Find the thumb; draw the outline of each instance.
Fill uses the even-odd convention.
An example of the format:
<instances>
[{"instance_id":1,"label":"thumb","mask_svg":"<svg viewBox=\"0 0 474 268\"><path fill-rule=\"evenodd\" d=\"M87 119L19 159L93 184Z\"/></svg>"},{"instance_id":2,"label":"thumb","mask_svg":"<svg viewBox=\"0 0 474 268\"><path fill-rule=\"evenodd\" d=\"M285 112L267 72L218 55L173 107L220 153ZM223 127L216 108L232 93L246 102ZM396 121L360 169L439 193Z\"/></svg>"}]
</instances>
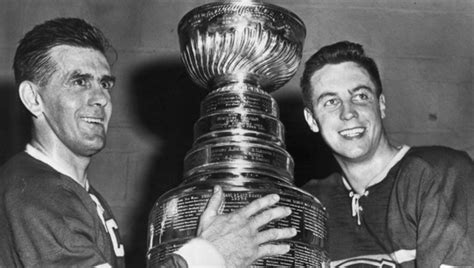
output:
<instances>
[{"instance_id":1,"label":"thumb","mask_svg":"<svg viewBox=\"0 0 474 268\"><path fill-rule=\"evenodd\" d=\"M222 189L219 185L215 185L213 189L213 193L208 202L201 216L201 224L202 224L208 221L218 214L218 211L224 200L224 197Z\"/></svg>"}]
</instances>

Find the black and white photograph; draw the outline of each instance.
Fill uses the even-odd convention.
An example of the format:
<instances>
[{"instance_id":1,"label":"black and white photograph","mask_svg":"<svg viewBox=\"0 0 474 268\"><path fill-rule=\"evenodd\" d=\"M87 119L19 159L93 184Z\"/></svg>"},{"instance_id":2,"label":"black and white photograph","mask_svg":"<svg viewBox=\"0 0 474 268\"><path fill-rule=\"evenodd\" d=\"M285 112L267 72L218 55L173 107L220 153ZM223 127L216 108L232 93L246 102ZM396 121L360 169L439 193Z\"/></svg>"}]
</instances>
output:
<instances>
[{"instance_id":1,"label":"black and white photograph","mask_svg":"<svg viewBox=\"0 0 474 268\"><path fill-rule=\"evenodd\" d=\"M153 0L41 0L0 0L0 213L0 268L21 267L168 267L173 268L216 267L474 267L474 1L470 0Z\"/></svg>"}]
</instances>

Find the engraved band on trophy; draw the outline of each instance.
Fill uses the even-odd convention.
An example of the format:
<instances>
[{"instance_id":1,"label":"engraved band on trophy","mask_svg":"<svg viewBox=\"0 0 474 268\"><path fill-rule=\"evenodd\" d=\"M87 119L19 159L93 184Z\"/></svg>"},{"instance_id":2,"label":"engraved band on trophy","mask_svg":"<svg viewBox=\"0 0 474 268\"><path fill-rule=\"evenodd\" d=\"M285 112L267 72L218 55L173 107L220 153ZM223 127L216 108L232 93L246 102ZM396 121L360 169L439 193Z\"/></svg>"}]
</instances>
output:
<instances>
[{"instance_id":1,"label":"engraved band on trophy","mask_svg":"<svg viewBox=\"0 0 474 268\"><path fill-rule=\"evenodd\" d=\"M285 148L284 127L279 118L278 104L269 93L279 88L293 77L300 63L306 30L304 24L295 14L278 6L254 0L235 0L207 4L193 9L182 18L178 27L182 60L193 81L210 91L201 104L200 117L194 127L194 144L184 158L183 184L161 196L154 205L149 217L147 267L153 267L186 242L195 236L199 219L215 184L221 185L225 193L225 205L222 212L227 213L246 205L253 200L271 193L277 193L281 197L278 204L292 208L292 213L289 217L269 223L265 228L295 227L298 235L283 242L291 244L291 251L284 255L264 258L255 262L251 266L298 266L325 267L328 263L327 246L326 211L317 199L293 185L294 161Z\"/></svg>"}]
</instances>

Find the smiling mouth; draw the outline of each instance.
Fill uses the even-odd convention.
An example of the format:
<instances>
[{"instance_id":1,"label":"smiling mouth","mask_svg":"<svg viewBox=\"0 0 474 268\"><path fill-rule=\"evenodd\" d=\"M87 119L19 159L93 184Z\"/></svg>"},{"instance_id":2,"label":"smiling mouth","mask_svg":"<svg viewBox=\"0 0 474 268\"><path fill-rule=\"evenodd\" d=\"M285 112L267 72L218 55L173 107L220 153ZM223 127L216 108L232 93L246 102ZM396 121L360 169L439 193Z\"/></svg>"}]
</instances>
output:
<instances>
[{"instance_id":1,"label":"smiling mouth","mask_svg":"<svg viewBox=\"0 0 474 268\"><path fill-rule=\"evenodd\" d=\"M101 125L105 124L104 123L104 119L103 118L89 117L81 117L82 120L90 124Z\"/></svg>"},{"instance_id":2,"label":"smiling mouth","mask_svg":"<svg viewBox=\"0 0 474 268\"><path fill-rule=\"evenodd\" d=\"M348 139L356 138L362 136L365 132L366 129L363 127L355 127L357 128L353 128L340 131L338 133L345 138L350 138Z\"/></svg>"}]
</instances>

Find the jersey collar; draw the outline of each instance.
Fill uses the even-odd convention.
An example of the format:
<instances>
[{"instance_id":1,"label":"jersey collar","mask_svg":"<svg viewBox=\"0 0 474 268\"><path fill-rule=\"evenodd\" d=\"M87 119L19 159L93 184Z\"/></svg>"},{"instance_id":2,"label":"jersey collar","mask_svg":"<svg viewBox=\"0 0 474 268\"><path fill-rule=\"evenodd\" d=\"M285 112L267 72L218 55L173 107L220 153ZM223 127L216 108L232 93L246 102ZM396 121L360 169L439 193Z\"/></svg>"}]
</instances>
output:
<instances>
[{"instance_id":1,"label":"jersey collar","mask_svg":"<svg viewBox=\"0 0 474 268\"><path fill-rule=\"evenodd\" d=\"M70 174L68 174L67 170L64 166L42 152L30 144L29 143L26 145L25 152L28 154L32 157L46 164L55 170L71 178L77 183L79 184L88 191L89 189L89 183L86 177L84 185L82 185Z\"/></svg>"}]
</instances>

